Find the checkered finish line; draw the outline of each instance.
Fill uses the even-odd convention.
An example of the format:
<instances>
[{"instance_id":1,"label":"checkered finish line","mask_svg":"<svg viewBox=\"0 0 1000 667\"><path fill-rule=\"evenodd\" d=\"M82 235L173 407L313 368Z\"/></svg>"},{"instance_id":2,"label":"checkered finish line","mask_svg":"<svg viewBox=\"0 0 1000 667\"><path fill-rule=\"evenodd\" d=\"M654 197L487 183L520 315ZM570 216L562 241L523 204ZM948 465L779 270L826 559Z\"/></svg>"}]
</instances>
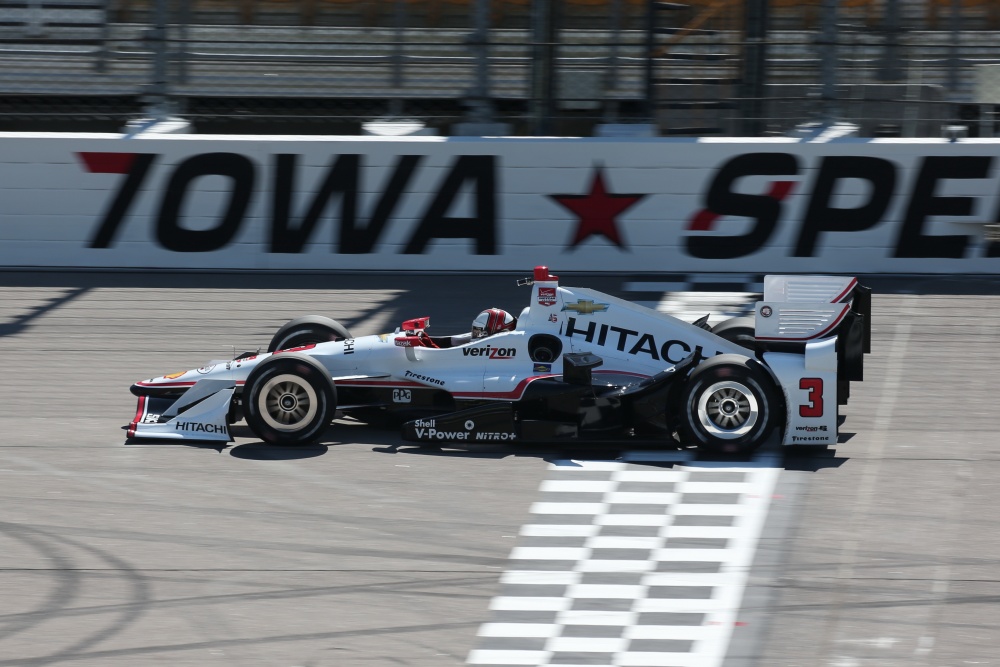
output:
<instances>
[{"instance_id":1,"label":"checkered finish line","mask_svg":"<svg viewBox=\"0 0 1000 667\"><path fill-rule=\"evenodd\" d=\"M625 282L622 291L656 296L655 301L640 297L632 302L671 315L685 321L692 322L709 313L709 324L714 325L726 319L750 315L754 312L755 303L761 298L763 289L763 277L754 275L730 275L720 276L709 274L702 275L692 274L687 279L670 282Z\"/></svg>"},{"instance_id":2,"label":"checkered finish line","mask_svg":"<svg viewBox=\"0 0 1000 667\"><path fill-rule=\"evenodd\" d=\"M468 665L515 666L713 667L722 664L739 610L745 584L779 471L776 460L768 456L746 464L696 463L667 467L623 461L555 461L540 489L542 498L532 506L533 521L523 527L501 580L501 593L491 602L491 620L480 628L477 648L468 655Z\"/></svg>"}]
</instances>

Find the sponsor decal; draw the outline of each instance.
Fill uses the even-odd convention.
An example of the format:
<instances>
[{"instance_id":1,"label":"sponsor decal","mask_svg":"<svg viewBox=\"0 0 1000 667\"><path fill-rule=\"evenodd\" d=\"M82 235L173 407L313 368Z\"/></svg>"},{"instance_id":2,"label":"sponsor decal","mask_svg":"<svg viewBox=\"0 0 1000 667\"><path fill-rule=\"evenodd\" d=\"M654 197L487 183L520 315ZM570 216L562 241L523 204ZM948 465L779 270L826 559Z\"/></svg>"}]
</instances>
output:
<instances>
[{"instance_id":1,"label":"sponsor decal","mask_svg":"<svg viewBox=\"0 0 1000 667\"><path fill-rule=\"evenodd\" d=\"M503 432L482 432L475 434L475 440L480 441L494 441L503 440L503 441L516 439L516 434Z\"/></svg>"},{"instance_id":2,"label":"sponsor decal","mask_svg":"<svg viewBox=\"0 0 1000 667\"><path fill-rule=\"evenodd\" d=\"M825 436L800 436L792 435L792 442L829 442L831 439L829 435Z\"/></svg>"},{"instance_id":3,"label":"sponsor decal","mask_svg":"<svg viewBox=\"0 0 1000 667\"><path fill-rule=\"evenodd\" d=\"M343 341L344 345L343 352L345 355L349 354L353 354L355 351L355 339L351 338L352 339L346 339Z\"/></svg>"},{"instance_id":4,"label":"sponsor decal","mask_svg":"<svg viewBox=\"0 0 1000 667\"><path fill-rule=\"evenodd\" d=\"M442 386L446 383L442 380L441 380L406 370L404 374L405 377L420 381L438 385Z\"/></svg>"},{"instance_id":5,"label":"sponsor decal","mask_svg":"<svg viewBox=\"0 0 1000 667\"><path fill-rule=\"evenodd\" d=\"M538 304L547 307L555 305L557 301L556 296L556 288L552 287L538 287Z\"/></svg>"},{"instance_id":6,"label":"sponsor decal","mask_svg":"<svg viewBox=\"0 0 1000 667\"><path fill-rule=\"evenodd\" d=\"M415 421L415 434L418 439L427 440L450 440L467 441L471 439L478 441L507 441L516 439L516 434L503 432L492 432L470 433L477 427L472 419L464 421L464 430L441 430L436 427L436 421L432 419L421 419Z\"/></svg>"},{"instance_id":7,"label":"sponsor decal","mask_svg":"<svg viewBox=\"0 0 1000 667\"><path fill-rule=\"evenodd\" d=\"M561 311L571 311L583 315L588 315L597 312L604 312L608 310L610 304L602 303L596 303L592 300L582 299L572 303L566 303Z\"/></svg>"},{"instance_id":8,"label":"sponsor decal","mask_svg":"<svg viewBox=\"0 0 1000 667\"><path fill-rule=\"evenodd\" d=\"M575 317L568 318L564 336L568 338L579 337L590 343L605 347L613 347L619 351L632 355L647 355L655 361L661 360L674 364L678 363L694 351L698 362L723 352L717 351L707 354L700 345L692 349L689 344L681 340L673 339L660 342L654 335L603 323L599 325L593 320L588 321L585 328L577 328Z\"/></svg>"},{"instance_id":9,"label":"sponsor decal","mask_svg":"<svg viewBox=\"0 0 1000 667\"><path fill-rule=\"evenodd\" d=\"M855 155L826 155L811 163L801 164L803 158L789 153L749 153L734 156L718 168L704 195L704 208L689 219L688 234L681 240L689 256L706 259L728 259L749 256L765 247L775 235L780 221L789 219L791 206L784 202L800 182L808 182L803 213L796 202L794 215L802 217L790 256L811 258L822 254L822 239L831 234L864 232L880 226L888 210L899 208L904 218L891 255L897 258L963 258L980 243L977 234L928 234L931 219L943 216L954 222L992 222L998 220L976 216L983 208L976 197L939 194L949 188L945 181L988 179L994 171L991 155L931 155L915 160L911 167L878 157ZM868 194L853 208L840 205L839 192L844 182L851 180L865 181ZM740 193L740 183L753 176L776 176L761 194ZM743 234L719 234L726 230L720 219L743 218L753 222ZM983 243L982 257L1000 257L1000 241ZM743 230L748 227L741 222L736 228Z\"/></svg>"},{"instance_id":10,"label":"sponsor decal","mask_svg":"<svg viewBox=\"0 0 1000 667\"><path fill-rule=\"evenodd\" d=\"M160 414L154 414L150 413L143 418L141 423L148 424L154 424L159 423L160 418Z\"/></svg>"},{"instance_id":11,"label":"sponsor decal","mask_svg":"<svg viewBox=\"0 0 1000 667\"><path fill-rule=\"evenodd\" d=\"M766 305L761 307L760 313L762 317L767 318L772 317L773 311L771 307Z\"/></svg>"},{"instance_id":12,"label":"sponsor decal","mask_svg":"<svg viewBox=\"0 0 1000 667\"><path fill-rule=\"evenodd\" d=\"M553 323L558 322L558 317L559 316L554 313L553 313L549 315L548 320Z\"/></svg>"},{"instance_id":13,"label":"sponsor decal","mask_svg":"<svg viewBox=\"0 0 1000 667\"><path fill-rule=\"evenodd\" d=\"M206 374L211 372L215 367L215 365L212 365L196 369L198 373L202 374Z\"/></svg>"},{"instance_id":14,"label":"sponsor decal","mask_svg":"<svg viewBox=\"0 0 1000 667\"><path fill-rule=\"evenodd\" d=\"M364 254L375 252L413 183L426 155L400 155L383 180L385 188L378 196L366 221L359 212L361 196L373 187L363 182L363 155L346 153L333 156L324 174L310 175L307 183L297 181L299 154L274 154L261 160L237 153L215 152L192 155L175 164L166 164L158 154L81 152L79 156L88 173L125 175L89 241L89 248L113 248L120 229L128 222L130 212L141 206L136 200L148 198L156 200L151 215L155 223L155 242L166 250L185 253L214 251L231 245L243 227L251 223L251 201L270 193L269 220L264 220L263 240L269 253L302 253L313 240L325 243L332 233L319 231L330 217L335 219L333 253ZM448 165L433 164L424 170L444 173L403 247L403 254L424 254L436 239L467 238L477 255L497 255L497 156L488 155L459 155ZM205 176L218 176L227 180L228 199L221 204L217 220L202 229L192 229L184 224L184 212L197 183ZM454 201L469 191L473 197L470 217L448 217ZM339 203L339 216L330 212Z\"/></svg>"},{"instance_id":15,"label":"sponsor decal","mask_svg":"<svg viewBox=\"0 0 1000 667\"><path fill-rule=\"evenodd\" d=\"M797 426L796 431L814 432L821 431L825 432L828 431L828 427L825 425L821 425L819 426Z\"/></svg>"},{"instance_id":16,"label":"sponsor decal","mask_svg":"<svg viewBox=\"0 0 1000 667\"><path fill-rule=\"evenodd\" d=\"M152 242L167 251L185 253L208 252L228 247L248 232L270 253L306 253L312 244L330 242L331 253L364 254L380 252L389 236L403 232L401 254L427 254L439 239L467 238L471 251L479 255L498 255L498 175L501 157L493 155L458 155L443 165L424 155L399 155L372 184L364 180L372 166L361 153L332 154L327 165L305 177L302 155L280 153L259 157L230 152L199 153L173 163L157 153L79 152L82 169L96 178L121 175L86 245L96 249L116 247L124 227L148 218L138 212L150 210ZM824 241L834 235L877 230L897 209L903 219L890 254L896 258L929 258L1000 257L1000 240L982 241L979 230L963 234L930 233L936 220L989 224L1000 216L986 196L959 195L963 183L997 178L993 155L926 155L903 163L874 156L852 155L803 156L782 152L754 152L735 155L723 162L705 184L700 210L692 212L680 238L665 230L662 244L681 247L687 256L703 259L728 259L751 256L776 241L779 224L795 226L781 232L791 238L789 257L821 257ZM582 193L546 195L577 218L567 246L573 248L596 236L623 250L627 247L618 219L648 194L611 194L604 167L595 166L589 188ZM217 176L223 183L217 215L196 230L185 225L185 212L205 176ZM415 224L402 220L404 201L431 170L442 172ZM842 195L844 181L866 181L865 193L845 207ZM255 214L253 203L269 192L270 202L261 225L248 229ZM448 217L456 202L470 192L470 217ZM754 177L769 178L759 193L747 193L743 184ZM361 210L362 193L371 191L376 189L369 216ZM554 305L539 293L539 305ZM791 202L791 194L801 195L802 204Z\"/></svg>"},{"instance_id":17,"label":"sponsor decal","mask_svg":"<svg viewBox=\"0 0 1000 667\"><path fill-rule=\"evenodd\" d=\"M284 353L306 351L315 348L316 344L310 344L279 350L275 351L274 354L279 354ZM241 361L247 361L255 357L250 357L248 358Z\"/></svg>"},{"instance_id":18,"label":"sponsor decal","mask_svg":"<svg viewBox=\"0 0 1000 667\"><path fill-rule=\"evenodd\" d=\"M416 428L416 435L418 439L437 440L468 440L470 434L466 431L440 431L435 428Z\"/></svg>"},{"instance_id":19,"label":"sponsor decal","mask_svg":"<svg viewBox=\"0 0 1000 667\"><path fill-rule=\"evenodd\" d=\"M162 379L173 380L185 375L189 371L180 372L169 374L162 377Z\"/></svg>"},{"instance_id":20,"label":"sponsor decal","mask_svg":"<svg viewBox=\"0 0 1000 667\"><path fill-rule=\"evenodd\" d=\"M228 434L226 426L217 424L208 424L197 422L175 422L175 430L198 433L202 432L207 433Z\"/></svg>"},{"instance_id":21,"label":"sponsor decal","mask_svg":"<svg viewBox=\"0 0 1000 667\"><path fill-rule=\"evenodd\" d=\"M377 334L377 338L382 342L384 343L388 342L391 335L394 335L392 334L387 334L383 333L385 334Z\"/></svg>"},{"instance_id":22,"label":"sponsor decal","mask_svg":"<svg viewBox=\"0 0 1000 667\"><path fill-rule=\"evenodd\" d=\"M516 357L517 352L516 348L510 347L505 348L493 347L488 344L485 348L481 347L475 348L467 348L463 349L463 356L472 356L476 357L483 356L488 356L489 359L511 359Z\"/></svg>"},{"instance_id":23,"label":"sponsor decal","mask_svg":"<svg viewBox=\"0 0 1000 667\"><path fill-rule=\"evenodd\" d=\"M552 364L550 363L534 363L533 372L538 373L547 373L551 372Z\"/></svg>"},{"instance_id":24,"label":"sponsor decal","mask_svg":"<svg viewBox=\"0 0 1000 667\"><path fill-rule=\"evenodd\" d=\"M625 249L625 244L617 225L617 217L644 198L645 194L609 194L604 181L603 169L598 165L595 169L589 192L585 194L548 195L552 199L571 212L577 217L577 227L567 247L573 248L592 236L603 236L620 248Z\"/></svg>"},{"instance_id":25,"label":"sponsor decal","mask_svg":"<svg viewBox=\"0 0 1000 667\"><path fill-rule=\"evenodd\" d=\"M392 399L394 403L411 403L411 391L408 389L400 389L398 388L393 390L392 395Z\"/></svg>"}]
</instances>

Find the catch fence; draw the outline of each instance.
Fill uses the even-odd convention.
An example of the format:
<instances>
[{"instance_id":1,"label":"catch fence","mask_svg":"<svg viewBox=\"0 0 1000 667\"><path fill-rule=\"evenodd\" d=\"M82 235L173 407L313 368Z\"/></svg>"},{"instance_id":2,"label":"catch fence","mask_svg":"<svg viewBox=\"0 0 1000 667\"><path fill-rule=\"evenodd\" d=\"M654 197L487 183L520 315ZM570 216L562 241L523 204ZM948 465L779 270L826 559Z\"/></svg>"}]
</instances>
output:
<instances>
[{"instance_id":1,"label":"catch fence","mask_svg":"<svg viewBox=\"0 0 1000 667\"><path fill-rule=\"evenodd\" d=\"M692 136L763 136L805 131L804 124L853 123L861 136L939 136L944 132L993 137L1000 92L1000 3L993 0L814 0L689 0L683 4L632 0L380 0L361 3L338 0L0 0L0 129L120 129L130 118L174 115L190 120L198 131L285 133L357 133L374 121L409 121L441 134L504 131L520 135L622 133Z\"/></svg>"}]
</instances>

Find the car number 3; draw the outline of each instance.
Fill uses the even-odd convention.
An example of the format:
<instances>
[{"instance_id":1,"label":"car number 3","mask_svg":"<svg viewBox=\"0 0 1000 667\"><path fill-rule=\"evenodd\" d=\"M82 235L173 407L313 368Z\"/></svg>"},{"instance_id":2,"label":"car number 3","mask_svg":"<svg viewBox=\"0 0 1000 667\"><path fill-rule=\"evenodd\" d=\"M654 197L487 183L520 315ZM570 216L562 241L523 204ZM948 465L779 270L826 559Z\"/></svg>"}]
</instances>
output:
<instances>
[{"instance_id":1,"label":"car number 3","mask_svg":"<svg viewBox=\"0 0 1000 667\"><path fill-rule=\"evenodd\" d=\"M799 413L800 417L811 418L818 418L823 416L824 412L823 397L823 380L820 378L800 378L799 388L808 392L807 397L808 402L799 406Z\"/></svg>"}]
</instances>

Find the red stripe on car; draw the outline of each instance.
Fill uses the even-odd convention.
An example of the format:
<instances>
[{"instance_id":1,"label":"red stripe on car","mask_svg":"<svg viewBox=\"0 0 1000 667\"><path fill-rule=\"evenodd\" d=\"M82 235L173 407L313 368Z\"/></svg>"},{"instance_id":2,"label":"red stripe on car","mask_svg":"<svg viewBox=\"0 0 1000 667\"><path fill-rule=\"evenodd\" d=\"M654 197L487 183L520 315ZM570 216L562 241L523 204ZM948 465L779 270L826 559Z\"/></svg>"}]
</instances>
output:
<instances>
[{"instance_id":1,"label":"red stripe on car","mask_svg":"<svg viewBox=\"0 0 1000 667\"><path fill-rule=\"evenodd\" d=\"M130 438L134 437L137 425L145 415L146 396L140 396L138 400L137 409L134 419L130 424L127 433L127 437Z\"/></svg>"}]
</instances>

